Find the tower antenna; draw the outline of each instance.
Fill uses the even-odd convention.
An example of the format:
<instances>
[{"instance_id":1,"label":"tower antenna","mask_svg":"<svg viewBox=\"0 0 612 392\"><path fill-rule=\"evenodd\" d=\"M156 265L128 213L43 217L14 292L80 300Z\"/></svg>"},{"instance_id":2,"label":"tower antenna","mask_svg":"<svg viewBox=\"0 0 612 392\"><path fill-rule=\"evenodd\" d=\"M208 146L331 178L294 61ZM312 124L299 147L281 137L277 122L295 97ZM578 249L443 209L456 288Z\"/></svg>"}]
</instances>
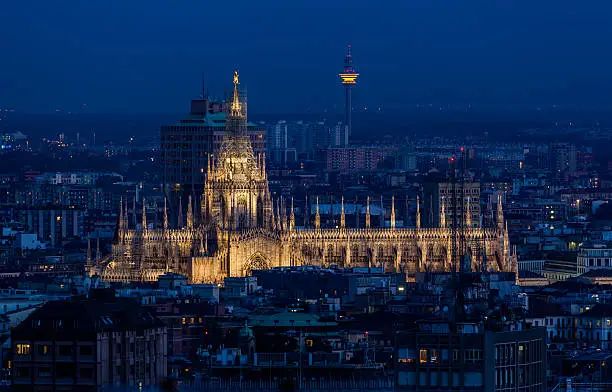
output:
<instances>
[{"instance_id":1,"label":"tower antenna","mask_svg":"<svg viewBox=\"0 0 612 392\"><path fill-rule=\"evenodd\" d=\"M207 93L205 87L205 83L204 72L202 72L201 77L201 94L200 96L201 100L207 99Z\"/></svg>"},{"instance_id":2,"label":"tower antenna","mask_svg":"<svg viewBox=\"0 0 612 392\"><path fill-rule=\"evenodd\" d=\"M347 45L347 53L344 59L344 69L339 75L342 81L341 83L345 88L345 144L347 144L352 131L352 87L357 84L357 79L359 76L352 64L351 44Z\"/></svg>"}]
</instances>

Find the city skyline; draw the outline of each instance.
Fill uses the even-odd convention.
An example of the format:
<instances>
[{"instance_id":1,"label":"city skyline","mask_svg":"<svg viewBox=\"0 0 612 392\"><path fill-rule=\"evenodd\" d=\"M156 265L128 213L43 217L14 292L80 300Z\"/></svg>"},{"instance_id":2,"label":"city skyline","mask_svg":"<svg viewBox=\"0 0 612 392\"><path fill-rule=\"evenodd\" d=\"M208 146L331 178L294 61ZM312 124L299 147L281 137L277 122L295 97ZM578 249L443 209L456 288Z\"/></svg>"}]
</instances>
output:
<instances>
[{"instance_id":1,"label":"city skyline","mask_svg":"<svg viewBox=\"0 0 612 392\"><path fill-rule=\"evenodd\" d=\"M0 33L14 38L1 43L3 72L0 76L0 105L31 113L73 110L87 104L87 111L98 113L129 112L185 112L183 102L198 95L202 71L209 91L223 96L222 70L239 67L249 82L254 112L267 113L342 112L343 89L337 83L338 60L349 43L359 55L359 70L365 75L353 100L355 106L380 106L392 112L420 104L505 107L545 107L555 105L579 109L606 108L610 103L606 93L612 82L608 74L612 58L603 48L611 31L603 18L610 6L598 1L601 13L575 7L569 2L543 2L527 7L520 4L439 4L392 2L383 8L367 8L365 3L338 2L334 7L319 1L282 4L273 1L256 5L247 3L217 4L186 3L181 7L170 7L161 2L148 2L145 7L108 2L98 6L67 2L57 3L53 7L34 1L34 13L18 2L11 4L0 20ZM227 17L236 21L231 29L224 28ZM225 39L215 39L218 30Z\"/></svg>"}]
</instances>

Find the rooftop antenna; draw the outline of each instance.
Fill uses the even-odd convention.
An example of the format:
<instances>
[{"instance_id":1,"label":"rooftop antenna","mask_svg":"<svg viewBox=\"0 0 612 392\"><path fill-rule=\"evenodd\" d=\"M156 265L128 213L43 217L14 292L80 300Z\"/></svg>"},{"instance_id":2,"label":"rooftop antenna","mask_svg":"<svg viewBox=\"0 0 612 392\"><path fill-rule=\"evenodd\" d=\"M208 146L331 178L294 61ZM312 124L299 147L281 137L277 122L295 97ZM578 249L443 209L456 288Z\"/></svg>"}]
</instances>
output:
<instances>
[{"instance_id":1,"label":"rooftop antenna","mask_svg":"<svg viewBox=\"0 0 612 392\"><path fill-rule=\"evenodd\" d=\"M202 72L201 77L201 93L200 97L202 101L203 100L208 99L208 93L205 87L205 83L204 72Z\"/></svg>"}]
</instances>

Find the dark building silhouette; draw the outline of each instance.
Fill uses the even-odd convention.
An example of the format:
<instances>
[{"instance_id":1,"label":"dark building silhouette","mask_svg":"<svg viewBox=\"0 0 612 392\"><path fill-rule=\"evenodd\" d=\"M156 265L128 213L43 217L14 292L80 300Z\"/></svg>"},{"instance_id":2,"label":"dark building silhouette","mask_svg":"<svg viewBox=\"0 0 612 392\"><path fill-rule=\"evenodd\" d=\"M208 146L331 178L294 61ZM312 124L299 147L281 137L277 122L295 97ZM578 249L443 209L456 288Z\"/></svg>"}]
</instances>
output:
<instances>
[{"instance_id":1,"label":"dark building silhouette","mask_svg":"<svg viewBox=\"0 0 612 392\"><path fill-rule=\"evenodd\" d=\"M100 391L111 386L125 385L134 387L158 385L165 381L167 374L167 346L166 327L132 300L114 298L114 293L99 290L89 299L77 299L70 301L51 301L36 310L12 331L13 365L12 379L14 391L42 391L61 390Z\"/></svg>"},{"instance_id":2,"label":"dark building silhouette","mask_svg":"<svg viewBox=\"0 0 612 392\"><path fill-rule=\"evenodd\" d=\"M517 324L512 323L515 328L494 328L478 322L464 322L433 321L419 323L417 330L399 334L397 346L396 391L447 391L451 390L492 392L497 391L523 391L542 392L546 391L546 328L523 329Z\"/></svg>"}]
</instances>

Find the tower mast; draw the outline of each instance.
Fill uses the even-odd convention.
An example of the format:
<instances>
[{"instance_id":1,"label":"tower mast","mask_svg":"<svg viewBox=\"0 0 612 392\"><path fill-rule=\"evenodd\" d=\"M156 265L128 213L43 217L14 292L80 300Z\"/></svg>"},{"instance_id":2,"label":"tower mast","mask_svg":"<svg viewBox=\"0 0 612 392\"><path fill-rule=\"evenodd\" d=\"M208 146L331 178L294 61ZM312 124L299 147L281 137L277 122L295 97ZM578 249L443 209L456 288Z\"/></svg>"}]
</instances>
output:
<instances>
[{"instance_id":1,"label":"tower mast","mask_svg":"<svg viewBox=\"0 0 612 392\"><path fill-rule=\"evenodd\" d=\"M352 129L352 87L356 85L356 81L359 75L356 71L352 64L351 44L347 45L347 53L344 59L344 70L339 75L342 81L341 83L345 88L345 136L344 145L348 144L348 140L351 135Z\"/></svg>"}]
</instances>

